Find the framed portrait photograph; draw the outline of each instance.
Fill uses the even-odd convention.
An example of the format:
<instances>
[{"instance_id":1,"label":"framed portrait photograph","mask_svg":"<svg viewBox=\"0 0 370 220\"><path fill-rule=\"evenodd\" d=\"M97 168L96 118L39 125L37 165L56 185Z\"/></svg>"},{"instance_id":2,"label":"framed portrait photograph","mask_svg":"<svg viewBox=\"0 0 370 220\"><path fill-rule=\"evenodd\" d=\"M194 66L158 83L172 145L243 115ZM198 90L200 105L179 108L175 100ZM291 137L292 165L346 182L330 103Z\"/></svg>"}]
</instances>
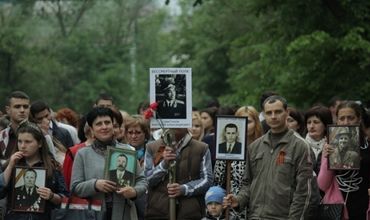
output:
<instances>
[{"instance_id":1,"label":"framed portrait photograph","mask_svg":"<svg viewBox=\"0 0 370 220\"><path fill-rule=\"evenodd\" d=\"M46 182L46 169L42 168L32 168L28 167L16 166L14 172L13 183L14 183L12 199L12 207L13 211L26 212L44 212L45 208L45 200L41 198L37 191L38 187L44 187Z\"/></svg>"},{"instance_id":2,"label":"framed portrait photograph","mask_svg":"<svg viewBox=\"0 0 370 220\"><path fill-rule=\"evenodd\" d=\"M136 173L137 166L136 152L132 150L125 149L112 147L108 147L105 165L105 179L110 180L117 183L117 187L133 186L135 185Z\"/></svg>"},{"instance_id":3,"label":"framed portrait photograph","mask_svg":"<svg viewBox=\"0 0 370 220\"><path fill-rule=\"evenodd\" d=\"M192 125L192 95L191 72L191 68L150 68L150 102L152 103L156 102L158 105L157 110L154 116L151 120L151 128L190 128Z\"/></svg>"},{"instance_id":4,"label":"framed portrait photograph","mask_svg":"<svg viewBox=\"0 0 370 220\"><path fill-rule=\"evenodd\" d=\"M336 170L347 170L360 169L360 154L359 133L360 129L359 126L348 126L328 125L328 137L329 143L334 149L333 153L330 154L329 159L329 169Z\"/></svg>"},{"instance_id":5,"label":"framed portrait photograph","mask_svg":"<svg viewBox=\"0 0 370 220\"><path fill-rule=\"evenodd\" d=\"M216 116L216 159L225 160L245 160L246 149L247 137L247 125L248 119L247 117L225 116Z\"/></svg>"}]
</instances>

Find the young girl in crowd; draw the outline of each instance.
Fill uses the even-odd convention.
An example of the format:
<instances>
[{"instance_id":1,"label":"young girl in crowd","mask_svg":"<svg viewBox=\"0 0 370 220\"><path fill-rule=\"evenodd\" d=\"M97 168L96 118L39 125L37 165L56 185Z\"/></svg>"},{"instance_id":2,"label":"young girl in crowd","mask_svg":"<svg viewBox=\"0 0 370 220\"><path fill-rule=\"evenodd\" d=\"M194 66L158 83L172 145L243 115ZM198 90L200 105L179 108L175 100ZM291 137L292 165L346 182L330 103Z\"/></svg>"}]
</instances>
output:
<instances>
[{"instance_id":1,"label":"young girl in crowd","mask_svg":"<svg viewBox=\"0 0 370 220\"><path fill-rule=\"evenodd\" d=\"M29 122L25 122L17 129L17 145L12 155L5 165L6 167L4 171L0 176L0 198L8 197L5 219L30 220L46 220L50 219L51 210L61 203L62 197L68 195L62 174L60 170L60 166L56 160L51 157L49 151L45 138L41 129L36 124ZM27 168L23 178L26 180L28 174L34 178L37 178L37 174L34 168L41 168L46 169L46 179L45 186L36 187L36 192L32 193L37 196L38 204L35 204L28 208L37 211L39 205L44 204L44 212L14 212L11 205L15 202L20 203L26 196L13 195L17 190L13 191L14 177L15 173L14 170L15 166L22 166ZM25 182L25 186L27 186L26 181ZM30 194L33 192L27 192Z\"/></svg>"},{"instance_id":2,"label":"young girl in crowd","mask_svg":"<svg viewBox=\"0 0 370 220\"><path fill-rule=\"evenodd\" d=\"M368 141L363 134L362 120L363 110L360 105L352 101L347 101L340 104L337 109L337 125L360 125L360 131L360 156L361 160L359 170L340 171L328 170L328 156L334 152L334 148L326 143L323 151L322 162L318 178L318 184L321 190L325 191L325 195L323 199L323 203L330 204L345 204L344 207L343 219L358 220L366 220L366 211L368 207L368 200L369 202L368 194L370 167L370 151L368 147Z\"/></svg>"},{"instance_id":3,"label":"young girl in crowd","mask_svg":"<svg viewBox=\"0 0 370 220\"><path fill-rule=\"evenodd\" d=\"M235 116L248 116L247 141L247 145L248 145L258 138L262 136L262 127L258 117L258 113L254 107L249 106L245 106L240 108L236 111ZM238 194L244 174L245 170L245 161L232 161L231 166L231 186L230 193L234 194L234 195ZM222 160L216 160L214 171L215 179L215 185L219 185L226 189L226 161ZM232 210L231 215L234 216L239 216L240 220L245 218L245 212L239 213Z\"/></svg>"}]
</instances>

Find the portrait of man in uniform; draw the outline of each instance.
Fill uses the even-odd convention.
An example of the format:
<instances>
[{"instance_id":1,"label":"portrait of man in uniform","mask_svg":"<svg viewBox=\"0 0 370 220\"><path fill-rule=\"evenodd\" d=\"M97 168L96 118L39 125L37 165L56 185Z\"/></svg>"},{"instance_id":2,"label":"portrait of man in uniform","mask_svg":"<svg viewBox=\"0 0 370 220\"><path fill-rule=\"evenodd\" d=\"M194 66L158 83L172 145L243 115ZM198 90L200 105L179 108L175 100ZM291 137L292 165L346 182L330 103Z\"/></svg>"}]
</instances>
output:
<instances>
[{"instance_id":1,"label":"portrait of man in uniform","mask_svg":"<svg viewBox=\"0 0 370 220\"><path fill-rule=\"evenodd\" d=\"M359 128L355 126L330 126L329 129L331 139L330 137L329 143L334 149L333 153L329 157L329 168L332 169L344 170L353 169L360 169L360 153L359 142L357 137L359 137Z\"/></svg>"},{"instance_id":2,"label":"portrait of man in uniform","mask_svg":"<svg viewBox=\"0 0 370 220\"><path fill-rule=\"evenodd\" d=\"M158 112L158 116L163 119L174 118L186 118L186 112L185 93L184 88L185 90L185 79L182 79L183 76L174 74L165 74L158 77L156 88L157 88L157 92Z\"/></svg>"},{"instance_id":3,"label":"portrait of man in uniform","mask_svg":"<svg viewBox=\"0 0 370 220\"><path fill-rule=\"evenodd\" d=\"M43 182L41 183L45 184L45 170L43 170L43 177L39 177L37 172L35 169L29 168L25 169L21 168L16 168L16 185L14 189L13 202L14 206L13 207L14 211L40 212L44 212L44 206L45 202L40 196L37 192L37 190L40 186L37 185L36 182ZM23 184L17 186L17 183L22 182L23 179ZM38 178L43 179L38 181Z\"/></svg>"}]
</instances>

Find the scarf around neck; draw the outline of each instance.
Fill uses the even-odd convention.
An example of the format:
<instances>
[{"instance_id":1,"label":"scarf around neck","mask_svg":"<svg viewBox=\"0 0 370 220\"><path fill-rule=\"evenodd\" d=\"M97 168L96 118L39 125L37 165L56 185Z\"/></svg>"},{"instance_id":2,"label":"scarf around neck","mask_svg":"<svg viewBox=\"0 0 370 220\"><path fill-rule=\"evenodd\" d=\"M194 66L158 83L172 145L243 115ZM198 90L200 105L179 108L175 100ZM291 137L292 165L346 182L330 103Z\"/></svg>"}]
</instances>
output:
<instances>
[{"instance_id":1,"label":"scarf around neck","mask_svg":"<svg viewBox=\"0 0 370 220\"><path fill-rule=\"evenodd\" d=\"M318 158L318 154L322 151L323 147L326 142L326 141L325 137L322 139L318 141L315 140L308 135L310 134L307 134L305 140L309 143L311 147L314 152L316 160Z\"/></svg>"},{"instance_id":2,"label":"scarf around neck","mask_svg":"<svg viewBox=\"0 0 370 220\"><path fill-rule=\"evenodd\" d=\"M103 142L99 140L94 140L93 144L92 145L92 149L98 154L104 156L108 146L110 146L114 147L116 145L116 141L115 140L111 140L106 142Z\"/></svg>"}]
</instances>

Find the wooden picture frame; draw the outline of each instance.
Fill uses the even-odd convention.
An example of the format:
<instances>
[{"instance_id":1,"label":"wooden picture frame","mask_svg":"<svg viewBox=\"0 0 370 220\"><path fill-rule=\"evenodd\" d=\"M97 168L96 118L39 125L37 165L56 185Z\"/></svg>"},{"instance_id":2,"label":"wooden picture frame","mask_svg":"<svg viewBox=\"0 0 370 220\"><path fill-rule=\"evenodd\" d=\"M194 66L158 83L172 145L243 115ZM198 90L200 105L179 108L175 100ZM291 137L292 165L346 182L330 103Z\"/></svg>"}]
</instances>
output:
<instances>
[{"instance_id":1,"label":"wooden picture frame","mask_svg":"<svg viewBox=\"0 0 370 220\"><path fill-rule=\"evenodd\" d=\"M150 68L150 102L152 103L156 102L158 106L153 118L151 118L150 124L151 128L191 128L192 124L192 91L191 68Z\"/></svg>"},{"instance_id":2,"label":"wooden picture frame","mask_svg":"<svg viewBox=\"0 0 370 220\"><path fill-rule=\"evenodd\" d=\"M137 165L136 152L133 150L126 149L113 147L108 147L107 152L105 164L105 179L110 180L117 183L117 187L135 186L136 174Z\"/></svg>"},{"instance_id":3,"label":"wooden picture frame","mask_svg":"<svg viewBox=\"0 0 370 220\"><path fill-rule=\"evenodd\" d=\"M328 168L332 170L356 170L360 169L360 126L348 126L332 125L328 125L328 143L333 147L334 151L329 156L328 164Z\"/></svg>"},{"instance_id":4,"label":"wooden picture frame","mask_svg":"<svg viewBox=\"0 0 370 220\"><path fill-rule=\"evenodd\" d=\"M16 212L26 212L43 213L45 210L45 200L41 198L37 191L38 187L45 187L46 181L46 169L39 167L31 167L33 168L22 166L16 166L14 170L13 181L12 207L12 210Z\"/></svg>"},{"instance_id":5,"label":"wooden picture frame","mask_svg":"<svg viewBox=\"0 0 370 220\"><path fill-rule=\"evenodd\" d=\"M215 147L216 145L216 159L223 160L245 160L246 156L247 131L248 117L228 116L216 116L216 129L215 133L216 137L215 138L216 142Z\"/></svg>"}]
</instances>

